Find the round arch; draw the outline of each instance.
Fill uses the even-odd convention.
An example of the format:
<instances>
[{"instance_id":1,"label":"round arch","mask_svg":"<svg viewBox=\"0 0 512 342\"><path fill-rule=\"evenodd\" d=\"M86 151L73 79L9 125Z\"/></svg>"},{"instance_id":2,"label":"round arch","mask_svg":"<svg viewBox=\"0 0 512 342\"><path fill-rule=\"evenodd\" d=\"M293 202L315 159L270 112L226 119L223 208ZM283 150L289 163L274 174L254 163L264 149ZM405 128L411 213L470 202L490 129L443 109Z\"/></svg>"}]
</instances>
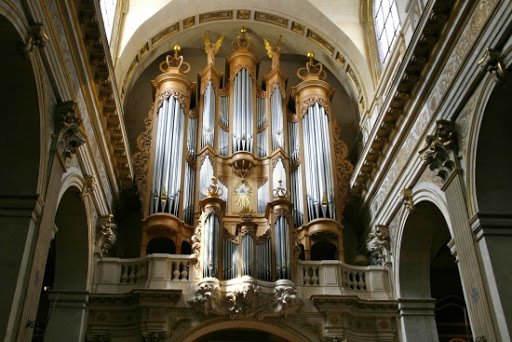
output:
<instances>
[{"instance_id":1,"label":"round arch","mask_svg":"<svg viewBox=\"0 0 512 342\"><path fill-rule=\"evenodd\" d=\"M285 43L289 53L305 55L308 50L313 50L316 54L315 58L331 70L348 91L353 91L352 81L347 75L346 65L349 65L361 88L365 102L370 101L368 96L374 92L374 82L365 57L351 38L316 6L305 0L296 0L291 7L288 1L282 0L261 3L251 2L247 8L253 17L255 12L261 12L270 17L274 15L284 19L286 23L281 25L267 20L238 19L236 9L227 8L224 1L210 1L206 3L200 0L174 0L161 8L153 15L141 24L125 43L116 65L116 75L121 87L127 90L129 86L126 81L128 77L133 81L152 60L146 61L171 50L173 44L178 43L183 47L187 47L187 39L201 40L205 31L216 31L215 26L232 27L238 29L244 25L250 28L255 27L273 43L281 35L288 37L291 41ZM210 21L198 22L196 17L215 11L231 11L231 16L219 21ZM183 26L181 22L190 17L195 17L192 25ZM300 33L293 29L292 23L300 24L301 29ZM176 30L169 29L175 22L180 27ZM358 12L353 20L360 21ZM158 39L160 32L164 32L163 37ZM243 4L237 3L237 8L243 7ZM235 39L235 35L226 35L227 39L231 36ZM225 34L222 30L217 36ZM364 103L366 109L370 103ZM264 51L259 56L265 56ZM311 22L314 17L314 23L306 24ZM140 49L147 44L147 48Z\"/></svg>"},{"instance_id":2,"label":"round arch","mask_svg":"<svg viewBox=\"0 0 512 342\"><path fill-rule=\"evenodd\" d=\"M186 332L184 335L179 337L178 339L183 342L192 342L206 335L218 330L236 329L240 328L256 330L265 332L282 337L284 339L291 342L300 342L317 341L308 337L306 332L298 330L266 323L262 321L254 320L234 320L222 321L212 320L206 325L199 325Z\"/></svg>"}]
</instances>

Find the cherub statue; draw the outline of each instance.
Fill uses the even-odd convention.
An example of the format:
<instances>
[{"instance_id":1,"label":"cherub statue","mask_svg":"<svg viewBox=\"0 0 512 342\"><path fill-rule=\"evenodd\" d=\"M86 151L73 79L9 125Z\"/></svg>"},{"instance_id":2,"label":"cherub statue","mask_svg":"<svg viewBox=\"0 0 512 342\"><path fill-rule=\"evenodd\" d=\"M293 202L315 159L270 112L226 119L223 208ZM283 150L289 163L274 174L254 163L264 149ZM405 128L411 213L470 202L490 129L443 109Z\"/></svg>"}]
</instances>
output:
<instances>
[{"instance_id":1,"label":"cherub statue","mask_svg":"<svg viewBox=\"0 0 512 342\"><path fill-rule=\"evenodd\" d=\"M282 36L280 36L280 37L276 43L276 47L272 48L271 44L269 43L267 39L263 38L265 47L266 48L268 57L272 59L272 63L271 68L272 70L279 67L279 60L281 53L281 40Z\"/></svg>"},{"instance_id":2,"label":"cherub statue","mask_svg":"<svg viewBox=\"0 0 512 342\"><path fill-rule=\"evenodd\" d=\"M225 36L222 36L214 43L211 42L207 33L204 34L205 47L205 51L207 55L207 65L212 64L214 64L215 55L217 54L223 41L224 37Z\"/></svg>"},{"instance_id":3,"label":"cherub statue","mask_svg":"<svg viewBox=\"0 0 512 342\"><path fill-rule=\"evenodd\" d=\"M381 225L377 225L372 232L369 233L367 243L367 248L375 259L375 262L380 265L385 265L391 262L389 257L390 251L390 241L389 228L385 226Z\"/></svg>"}]
</instances>

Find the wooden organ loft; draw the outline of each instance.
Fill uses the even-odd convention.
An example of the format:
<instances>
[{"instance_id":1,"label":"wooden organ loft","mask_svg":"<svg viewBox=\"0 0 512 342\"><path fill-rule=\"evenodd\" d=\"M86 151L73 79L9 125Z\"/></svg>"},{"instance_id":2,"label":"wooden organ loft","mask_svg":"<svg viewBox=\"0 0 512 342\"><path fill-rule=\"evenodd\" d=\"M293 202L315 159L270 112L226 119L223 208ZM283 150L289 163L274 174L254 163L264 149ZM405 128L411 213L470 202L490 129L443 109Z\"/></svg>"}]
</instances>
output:
<instances>
[{"instance_id":1,"label":"wooden organ loft","mask_svg":"<svg viewBox=\"0 0 512 342\"><path fill-rule=\"evenodd\" d=\"M295 103L295 112L289 112L285 102L287 77L279 68L280 42L273 49L265 39L268 54L272 59L272 70L264 76L265 90L258 88L256 74L258 59L254 53L254 44L243 27L227 59L229 75L223 76L212 63L224 37L212 44L205 35L205 41L208 65L199 74L199 102L197 108L191 108L191 98L196 86L187 76L190 66L179 53L179 46L175 46L173 55L160 64L161 73L153 82L155 101L146 121L146 131L139 136L138 143L141 150L134 155L134 164L145 163L144 171L136 176L144 213L141 255L161 251L158 246L167 242L170 253L192 253L196 255L199 277L225 280L246 276L268 281L294 278L294 261L301 255L308 261L314 244L328 244L336 248L335 259L344 260L342 215L348 192L348 179L353 168L347 159L347 146L340 139L340 131L329 103L334 91L325 80L326 74L321 63L315 63L313 54L309 52L306 67L298 70L297 75L302 81L290 91Z\"/></svg>"}]
</instances>

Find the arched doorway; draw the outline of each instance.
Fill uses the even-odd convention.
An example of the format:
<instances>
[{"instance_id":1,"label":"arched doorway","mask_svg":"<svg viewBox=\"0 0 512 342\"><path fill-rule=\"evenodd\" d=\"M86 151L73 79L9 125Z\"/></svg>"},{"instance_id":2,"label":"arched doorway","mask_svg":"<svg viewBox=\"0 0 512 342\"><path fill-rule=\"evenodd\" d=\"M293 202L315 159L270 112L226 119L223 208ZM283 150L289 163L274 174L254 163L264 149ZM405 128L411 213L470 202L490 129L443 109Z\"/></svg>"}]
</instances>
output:
<instances>
[{"instance_id":1,"label":"arched doorway","mask_svg":"<svg viewBox=\"0 0 512 342\"><path fill-rule=\"evenodd\" d=\"M445 218L441 212L433 203L425 201L417 204L414 209L408 216L403 228L398 254L398 293L400 309L400 318L402 326L402 340L418 342L448 341L453 338L467 338L471 337L465 314L465 306L460 278L455 258L451 253L447 245L452 239Z\"/></svg>"},{"instance_id":2,"label":"arched doorway","mask_svg":"<svg viewBox=\"0 0 512 342\"><path fill-rule=\"evenodd\" d=\"M54 271L53 288L45 290L43 286L40 306L48 297L49 305L46 316L48 321L44 341L83 341L85 332L87 292L90 282L89 278L90 250L88 222L85 204L80 195L80 190L73 186L66 190L60 201L55 220L55 237L49 255L54 258L49 257L45 273Z\"/></svg>"},{"instance_id":3,"label":"arched doorway","mask_svg":"<svg viewBox=\"0 0 512 342\"><path fill-rule=\"evenodd\" d=\"M512 78L505 79L503 84L496 85L488 100L480 120L477 142L473 147L476 152L476 157L473 161L473 170L469 170L469 175L474 175L474 179L469 180L473 184L475 191L477 213L472 219L472 228L476 238L482 259L486 285L491 298L492 311L498 324L499 333L502 340L509 340L512 336L512 290L510 286L512 279L509 265L505 261L510 260L510 248L512 241L512 206L509 201L512 193L512 160L509 156L510 146L512 146L512 136L509 129L512 124L512 118L510 114L510 95L512 91Z\"/></svg>"},{"instance_id":4,"label":"arched doorway","mask_svg":"<svg viewBox=\"0 0 512 342\"><path fill-rule=\"evenodd\" d=\"M287 340L281 337L268 332L251 329L225 329L212 332L201 337L196 340L196 342L224 341L249 342L258 342L262 341L275 342L287 342Z\"/></svg>"},{"instance_id":5,"label":"arched doorway","mask_svg":"<svg viewBox=\"0 0 512 342\"><path fill-rule=\"evenodd\" d=\"M0 335L5 337L7 341L13 339L20 325L27 324L19 322L28 280L23 276L31 261L27 256L31 255L41 208L39 198L40 190L40 118L39 99L32 61L23 55L18 47L24 40L15 26L2 14L4 9L0 9L0 39L2 43L2 52L0 56L0 101L2 120L0 127L0 196L0 227L2 227L2 239L0 239L0 270L2 277L0 288ZM9 12L9 18L14 18L17 14Z\"/></svg>"}]
</instances>

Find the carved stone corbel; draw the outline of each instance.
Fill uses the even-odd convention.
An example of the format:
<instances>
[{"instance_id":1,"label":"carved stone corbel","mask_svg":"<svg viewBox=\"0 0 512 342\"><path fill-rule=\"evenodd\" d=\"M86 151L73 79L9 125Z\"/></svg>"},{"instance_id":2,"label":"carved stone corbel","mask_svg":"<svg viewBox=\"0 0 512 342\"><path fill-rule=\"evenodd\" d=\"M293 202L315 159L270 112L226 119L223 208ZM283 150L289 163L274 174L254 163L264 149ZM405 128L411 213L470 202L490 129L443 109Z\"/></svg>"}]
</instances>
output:
<instances>
[{"instance_id":1,"label":"carved stone corbel","mask_svg":"<svg viewBox=\"0 0 512 342\"><path fill-rule=\"evenodd\" d=\"M501 51L491 48L487 48L482 58L478 62L481 68L484 72L488 72L492 75L495 82L499 84L503 83L506 75L506 72L503 67L501 63Z\"/></svg>"},{"instance_id":2,"label":"carved stone corbel","mask_svg":"<svg viewBox=\"0 0 512 342\"><path fill-rule=\"evenodd\" d=\"M110 249L117 239L116 228L117 226L114 221L114 216L110 214L104 216L100 216L98 219L96 232L95 247L95 252L102 256L108 255Z\"/></svg>"},{"instance_id":3,"label":"carved stone corbel","mask_svg":"<svg viewBox=\"0 0 512 342\"><path fill-rule=\"evenodd\" d=\"M404 188L401 193L403 197L403 203L406 209L407 209L410 211L414 210L415 208L412 196L412 189L410 188Z\"/></svg>"},{"instance_id":4,"label":"carved stone corbel","mask_svg":"<svg viewBox=\"0 0 512 342\"><path fill-rule=\"evenodd\" d=\"M441 178L445 181L458 164L457 147L457 142L455 136L454 123L447 120L437 120L435 133L432 135L427 135L426 140L427 146L419 151L421 157L427 164L431 170L435 172L437 176Z\"/></svg>"},{"instance_id":5,"label":"carved stone corbel","mask_svg":"<svg viewBox=\"0 0 512 342\"><path fill-rule=\"evenodd\" d=\"M374 260L375 264L383 266L391 264L390 253L390 238L389 227L382 225L376 225L372 231L368 234L367 247L368 251L372 254L370 258Z\"/></svg>"},{"instance_id":6,"label":"carved stone corbel","mask_svg":"<svg viewBox=\"0 0 512 342\"><path fill-rule=\"evenodd\" d=\"M24 56L28 58L35 47L40 48L44 47L49 38L45 31L44 32L44 27L42 23L34 23L30 25L27 39L25 43L21 47L22 52Z\"/></svg>"},{"instance_id":7,"label":"carved stone corbel","mask_svg":"<svg viewBox=\"0 0 512 342\"><path fill-rule=\"evenodd\" d=\"M56 127L54 136L56 140L56 144L57 150L64 160L68 159L77 152L78 148L86 142L86 135L82 127L82 121L79 117L76 110L77 104L73 101L67 101L56 104Z\"/></svg>"},{"instance_id":8,"label":"carved stone corbel","mask_svg":"<svg viewBox=\"0 0 512 342\"><path fill-rule=\"evenodd\" d=\"M96 184L94 176L90 175L85 175L84 178L84 186L80 194L80 198L84 198L92 192L94 191L94 185Z\"/></svg>"}]
</instances>

